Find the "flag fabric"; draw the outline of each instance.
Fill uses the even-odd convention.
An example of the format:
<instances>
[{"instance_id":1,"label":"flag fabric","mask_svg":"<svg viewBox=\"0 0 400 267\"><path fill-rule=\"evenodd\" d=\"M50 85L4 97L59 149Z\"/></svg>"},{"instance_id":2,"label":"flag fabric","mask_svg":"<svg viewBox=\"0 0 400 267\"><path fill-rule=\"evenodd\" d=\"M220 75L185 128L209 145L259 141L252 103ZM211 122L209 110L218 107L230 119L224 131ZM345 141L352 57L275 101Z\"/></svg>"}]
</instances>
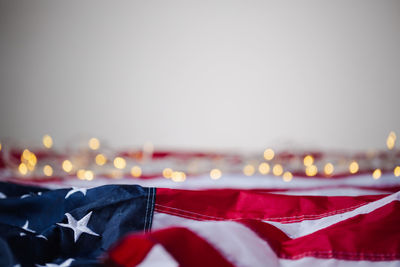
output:
<instances>
[{"instance_id":1,"label":"flag fabric","mask_svg":"<svg viewBox=\"0 0 400 267\"><path fill-rule=\"evenodd\" d=\"M207 173L196 174L183 181L164 177L160 173L165 166L158 158L143 166L144 177L102 175L102 169L97 173L95 179L78 179L73 175L56 175L52 177L19 176L5 167L0 171L0 206L0 266L111 266L116 267L139 266L305 266L400 266L400 179L389 168L383 169L379 176L373 178L368 164L361 164L358 173L308 177L294 173L289 181L275 175L255 173L248 177L238 172L226 173L215 180ZM176 158L175 167L190 165L192 158L184 158L178 153L179 157L161 157L170 164ZM241 170L244 160L238 161L237 157L231 157L232 168ZM204 164L206 169L210 167L205 159ZM64 158L54 159L60 164ZM399 157L397 153L394 164Z\"/></svg>"},{"instance_id":2,"label":"flag fabric","mask_svg":"<svg viewBox=\"0 0 400 267\"><path fill-rule=\"evenodd\" d=\"M0 266L101 266L101 259L112 244L129 232L146 232L150 230L152 222L155 194L155 189L131 185L107 185L90 189L82 188L69 188L53 190L37 187L18 185L10 183L0 183Z\"/></svg>"}]
</instances>

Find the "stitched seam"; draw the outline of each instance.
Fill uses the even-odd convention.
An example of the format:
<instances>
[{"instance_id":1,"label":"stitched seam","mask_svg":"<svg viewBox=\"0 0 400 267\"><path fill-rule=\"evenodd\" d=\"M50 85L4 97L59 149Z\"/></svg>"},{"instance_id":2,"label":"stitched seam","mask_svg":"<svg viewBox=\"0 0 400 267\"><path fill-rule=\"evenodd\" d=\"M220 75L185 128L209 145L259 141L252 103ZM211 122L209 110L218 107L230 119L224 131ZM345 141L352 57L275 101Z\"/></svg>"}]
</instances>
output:
<instances>
[{"instance_id":1,"label":"stitched seam","mask_svg":"<svg viewBox=\"0 0 400 267\"><path fill-rule=\"evenodd\" d=\"M366 203L361 204L350 207L341 209L320 214L301 215L295 216L284 217L262 218L253 218L251 219L266 220L279 220L288 219L290 220L280 221L281 223L290 222L295 222L302 221L308 219L318 219L345 212L353 210L364 205L366 205ZM213 219L222 220L226 218L212 216L193 212L182 209L156 204L154 205L158 206L179 211L180 212L184 212L196 215L203 217L207 217ZM249 219L247 218L235 218L238 219Z\"/></svg>"},{"instance_id":2,"label":"stitched seam","mask_svg":"<svg viewBox=\"0 0 400 267\"><path fill-rule=\"evenodd\" d=\"M154 190L152 190L153 192L151 206L150 216L149 229L149 231L152 225L153 216L154 212L153 213L155 201L156 190L155 188L151 188Z\"/></svg>"},{"instance_id":3,"label":"stitched seam","mask_svg":"<svg viewBox=\"0 0 400 267\"><path fill-rule=\"evenodd\" d=\"M149 202L150 192L150 188L149 188L147 196L146 207L145 219L144 224L144 231L146 231L147 218L148 208Z\"/></svg>"}]
</instances>

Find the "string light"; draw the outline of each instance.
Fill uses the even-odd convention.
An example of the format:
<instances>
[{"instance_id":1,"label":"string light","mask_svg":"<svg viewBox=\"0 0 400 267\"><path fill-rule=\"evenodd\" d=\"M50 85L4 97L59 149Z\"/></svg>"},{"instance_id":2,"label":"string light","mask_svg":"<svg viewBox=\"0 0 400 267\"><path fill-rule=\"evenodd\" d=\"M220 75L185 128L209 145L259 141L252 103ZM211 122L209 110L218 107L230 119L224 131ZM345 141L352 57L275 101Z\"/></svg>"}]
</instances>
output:
<instances>
[{"instance_id":1,"label":"string light","mask_svg":"<svg viewBox=\"0 0 400 267\"><path fill-rule=\"evenodd\" d=\"M255 170L254 166L249 164L247 165L245 165L243 169L243 171L244 175L248 176L252 176L254 174Z\"/></svg>"},{"instance_id":2,"label":"string light","mask_svg":"<svg viewBox=\"0 0 400 267\"><path fill-rule=\"evenodd\" d=\"M309 155L305 156L303 160L304 166L308 167L311 166L314 162L314 158L312 157L314 156Z\"/></svg>"},{"instance_id":3,"label":"string light","mask_svg":"<svg viewBox=\"0 0 400 267\"><path fill-rule=\"evenodd\" d=\"M166 168L163 170L163 174L164 178L167 178L168 179L172 177L173 170L170 168Z\"/></svg>"},{"instance_id":4,"label":"string light","mask_svg":"<svg viewBox=\"0 0 400 267\"><path fill-rule=\"evenodd\" d=\"M392 150L394 148L396 140L396 136L395 132L391 131L388 136L386 141L386 145L389 150Z\"/></svg>"},{"instance_id":5,"label":"string light","mask_svg":"<svg viewBox=\"0 0 400 267\"><path fill-rule=\"evenodd\" d=\"M283 181L288 182L290 182L292 180L293 176L291 172L287 171L283 174L282 179L283 177Z\"/></svg>"},{"instance_id":6,"label":"string light","mask_svg":"<svg viewBox=\"0 0 400 267\"><path fill-rule=\"evenodd\" d=\"M178 171L174 171L171 176L172 181L177 182L182 182L186 180L186 174L183 172Z\"/></svg>"},{"instance_id":7,"label":"string light","mask_svg":"<svg viewBox=\"0 0 400 267\"><path fill-rule=\"evenodd\" d=\"M356 161L352 161L349 166L349 172L352 174L354 174L358 172L359 168L359 166L357 162Z\"/></svg>"},{"instance_id":8,"label":"string light","mask_svg":"<svg viewBox=\"0 0 400 267\"><path fill-rule=\"evenodd\" d=\"M94 173L92 171L88 170L84 171L83 175L84 179L88 180L90 181L94 179Z\"/></svg>"},{"instance_id":9,"label":"string light","mask_svg":"<svg viewBox=\"0 0 400 267\"><path fill-rule=\"evenodd\" d=\"M217 180L218 179L222 176L222 172L218 169L213 169L210 171L210 175L211 179Z\"/></svg>"},{"instance_id":10,"label":"string light","mask_svg":"<svg viewBox=\"0 0 400 267\"><path fill-rule=\"evenodd\" d=\"M313 165L311 165L305 168L307 169L305 171L306 175L312 177L310 176L314 176L316 175L318 171L317 166Z\"/></svg>"},{"instance_id":11,"label":"string light","mask_svg":"<svg viewBox=\"0 0 400 267\"><path fill-rule=\"evenodd\" d=\"M43 136L42 141L44 146L49 149L50 148L53 146L53 141L51 136L46 134L46 135Z\"/></svg>"},{"instance_id":12,"label":"string light","mask_svg":"<svg viewBox=\"0 0 400 267\"><path fill-rule=\"evenodd\" d=\"M264 162L260 164L258 168L258 170L260 173L264 175L269 173L270 171L270 165L268 163Z\"/></svg>"},{"instance_id":13,"label":"string light","mask_svg":"<svg viewBox=\"0 0 400 267\"><path fill-rule=\"evenodd\" d=\"M394 174L397 178L398 177L400 176L400 166L396 166L394 169Z\"/></svg>"},{"instance_id":14,"label":"string light","mask_svg":"<svg viewBox=\"0 0 400 267\"><path fill-rule=\"evenodd\" d=\"M327 175L331 175L334 171L334 167L332 163L327 163L326 165L325 163L324 170L325 174Z\"/></svg>"},{"instance_id":15,"label":"string light","mask_svg":"<svg viewBox=\"0 0 400 267\"><path fill-rule=\"evenodd\" d=\"M275 164L272 170L272 171L275 176L279 176L282 175L283 171L283 169L282 165L278 164Z\"/></svg>"},{"instance_id":16,"label":"string light","mask_svg":"<svg viewBox=\"0 0 400 267\"><path fill-rule=\"evenodd\" d=\"M99 139L95 138L91 138L88 143L90 149L95 150L99 149L100 145L100 143Z\"/></svg>"},{"instance_id":17,"label":"string light","mask_svg":"<svg viewBox=\"0 0 400 267\"><path fill-rule=\"evenodd\" d=\"M102 154L98 154L97 156L96 154L95 160L96 164L100 166L103 166L107 161L106 157Z\"/></svg>"},{"instance_id":18,"label":"string light","mask_svg":"<svg viewBox=\"0 0 400 267\"><path fill-rule=\"evenodd\" d=\"M77 177L82 180L86 179L85 178L85 170L83 169L79 169L77 172Z\"/></svg>"},{"instance_id":19,"label":"string light","mask_svg":"<svg viewBox=\"0 0 400 267\"><path fill-rule=\"evenodd\" d=\"M126 166L126 162L124 158L120 157L117 157L115 158L113 163L114 163L115 168L120 169L124 169Z\"/></svg>"},{"instance_id":20,"label":"string light","mask_svg":"<svg viewBox=\"0 0 400 267\"><path fill-rule=\"evenodd\" d=\"M68 160L64 160L62 164L62 169L66 172L68 173L72 171L73 166L71 162L71 161Z\"/></svg>"},{"instance_id":21,"label":"string light","mask_svg":"<svg viewBox=\"0 0 400 267\"><path fill-rule=\"evenodd\" d=\"M18 171L21 173L19 174L26 175L28 171L28 169L25 163L20 163L18 167Z\"/></svg>"},{"instance_id":22,"label":"string light","mask_svg":"<svg viewBox=\"0 0 400 267\"><path fill-rule=\"evenodd\" d=\"M131 169L131 175L134 177L140 177L142 173L142 169L138 166L133 166Z\"/></svg>"},{"instance_id":23,"label":"string light","mask_svg":"<svg viewBox=\"0 0 400 267\"><path fill-rule=\"evenodd\" d=\"M269 161L273 159L275 155L274 151L270 148L266 149L264 152L264 156L265 160Z\"/></svg>"},{"instance_id":24,"label":"string light","mask_svg":"<svg viewBox=\"0 0 400 267\"><path fill-rule=\"evenodd\" d=\"M375 169L372 175L372 176L375 180L380 178L382 174L381 169Z\"/></svg>"},{"instance_id":25,"label":"string light","mask_svg":"<svg viewBox=\"0 0 400 267\"><path fill-rule=\"evenodd\" d=\"M53 172L53 168L49 165L45 165L43 168L43 172L45 176L52 176Z\"/></svg>"}]
</instances>

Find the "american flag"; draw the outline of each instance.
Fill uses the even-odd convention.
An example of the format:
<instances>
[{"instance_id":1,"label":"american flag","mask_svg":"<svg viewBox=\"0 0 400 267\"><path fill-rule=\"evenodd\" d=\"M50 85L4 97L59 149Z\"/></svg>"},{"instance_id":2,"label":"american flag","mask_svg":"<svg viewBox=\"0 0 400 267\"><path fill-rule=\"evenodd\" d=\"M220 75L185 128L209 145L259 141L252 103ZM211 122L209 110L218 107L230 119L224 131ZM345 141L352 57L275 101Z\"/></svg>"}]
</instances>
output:
<instances>
[{"instance_id":1,"label":"american flag","mask_svg":"<svg viewBox=\"0 0 400 267\"><path fill-rule=\"evenodd\" d=\"M0 187L0 266L237 266L400 266L400 187L399 178L391 172L384 172L375 180L370 174L361 170L356 175L338 175L334 177L304 177L295 174L289 182L274 176L255 174L248 176L238 173L227 174L216 180L210 179L209 175L200 175L187 178L185 182L175 182L156 175L139 178L125 177L117 180L99 176L90 181L61 177L51 177L47 179L21 179L6 171L2 171Z\"/></svg>"}]
</instances>

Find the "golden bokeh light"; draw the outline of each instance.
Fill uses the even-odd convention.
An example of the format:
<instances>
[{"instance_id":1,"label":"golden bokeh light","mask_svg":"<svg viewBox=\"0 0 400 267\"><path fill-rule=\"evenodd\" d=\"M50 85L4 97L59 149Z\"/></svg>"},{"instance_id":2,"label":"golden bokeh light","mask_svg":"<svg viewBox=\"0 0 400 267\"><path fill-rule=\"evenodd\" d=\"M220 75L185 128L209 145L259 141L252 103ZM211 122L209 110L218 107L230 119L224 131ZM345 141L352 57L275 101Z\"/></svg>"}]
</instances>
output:
<instances>
[{"instance_id":1,"label":"golden bokeh light","mask_svg":"<svg viewBox=\"0 0 400 267\"><path fill-rule=\"evenodd\" d=\"M328 175L332 175L334 171L334 167L332 163L327 163L326 165L325 163L324 170L325 174Z\"/></svg>"},{"instance_id":2,"label":"golden bokeh light","mask_svg":"<svg viewBox=\"0 0 400 267\"><path fill-rule=\"evenodd\" d=\"M312 165L314 163L314 159L312 155L306 155L303 160L304 166L308 167Z\"/></svg>"},{"instance_id":3,"label":"golden bokeh light","mask_svg":"<svg viewBox=\"0 0 400 267\"><path fill-rule=\"evenodd\" d=\"M43 145L47 148L51 148L53 146L53 142L52 137L46 134L47 135L44 135L42 139Z\"/></svg>"},{"instance_id":4,"label":"golden bokeh light","mask_svg":"<svg viewBox=\"0 0 400 267\"><path fill-rule=\"evenodd\" d=\"M100 145L100 143L99 139L95 138L91 138L88 143L90 149L95 150L99 149Z\"/></svg>"},{"instance_id":5,"label":"golden bokeh light","mask_svg":"<svg viewBox=\"0 0 400 267\"><path fill-rule=\"evenodd\" d=\"M283 172L283 168L281 164L275 164L272 170L272 171L275 176L279 176L282 175Z\"/></svg>"},{"instance_id":6,"label":"golden bokeh light","mask_svg":"<svg viewBox=\"0 0 400 267\"><path fill-rule=\"evenodd\" d=\"M255 169L253 165L249 164L248 164L244 166L243 171L244 175L249 176L253 175L255 171Z\"/></svg>"},{"instance_id":7,"label":"golden bokeh light","mask_svg":"<svg viewBox=\"0 0 400 267\"><path fill-rule=\"evenodd\" d=\"M130 172L133 177L140 177L142 174L142 170L140 166L134 166L132 167Z\"/></svg>"},{"instance_id":8,"label":"golden bokeh light","mask_svg":"<svg viewBox=\"0 0 400 267\"><path fill-rule=\"evenodd\" d=\"M106 159L105 155L101 154L97 154L99 155L96 155L95 160L96 164L100 166L103 166L107 161L107 157Z\"/></svg>"},{"instance_id":9,"label":"golden bokeh light","mask_svg":"<svg viewBox=\"0 0 400 267\"><path fill-rule=\"evenodd\" d=\"M357 162L356 161L352 161L349 166L349 172L352 174L354 174L358 172L359 168L359 166Z\"/></svg>"},{"instance_id":10,"label":"golden bokeh light","mask_svg":"<svg viewBox=\"0 0 400 267\"><path fill-rule=\"evenodd\" d=\"M263 155L264 155L265 160L268 160L269 161L273 159L275 155L275 152L271 149L269 148L265 150Z\"/></svg>"},{"instance_id":11,"label":"golden bokeh light","mask_svg":"<svg viewBox=\"0 0 400 267\"><path fill-rule=\"evenodd\" d=\"M24 163L20 163L18 169L18 171L21 173L19 174L26 175L28 171L27 165Z\"/></svg>"},{"instance_id":12,"label":"golden bokeh light","mask_svg":"<svg viewBox=\"0 0 400 267\"><path fill-rule=\"evenodd\" d=\"M186 180L186 174L183 172L178 171L174 171L173 173L172 171L171 177L172 181L177 182L182 182Z\"/></svg>"},{"instance_id":13,"label":"golden bokeh light","mask_svg":"<svg viewBox=\"0 0 400 267\"><path fill-rule=\"evenodd\" d=\"M258 170L260 173L264 175L269 173L270 171L270 165L268 163L264 162L260 164L258 168Z\"/></svg>"},{"instance_id":14,"label":"golden bokeh light","mask_svg":"<svg viewBox=\"0 0 400 267\"><path fill-rule=\"evenodd\" d=\"M305 171L306 175L312 177L310 176L314 176L318 173L318 169L317 166L313 165L309 165L311 166L307 166Z\"/></svg>"},{"instance_id":15,"label":"golden bokeh light","mask_svg":"<svg viewBox=\"0 0 400 267\"><path fill-rule=\"evenodd\" d=\"M381 169L375 169L372 174L373 179L375 179L375 180L380 178L382 174Z\"/></svg>"},{"instance_id":16,"label":"golden bokeh light","mask_svg":"<svg viewBox=\"0 0 400 267\"><path fill-rule=\"evenodd\" d=\"M68 173L72 171L73 166L70 160L64 160L62 164L62 169L66 172Z\"/></svg>"},{"instance_id":17,"label":"golden bokeh light","mask_svg":"<svg viewBox=\"0 0 400 267\"><path fill-rule=\"evenodd\" d=\"M80 169L76 172L78 173L76 174L79 179L84 180L85 178L85 170L84 169Z\"/></svg>"},{"instance_id":18,"label":"golden bokeh light","mask_svg":"<svg viewBox=\"0 0 400 267\"><path fill-rule=\"evenodd\" d=\"M0 141L0 152L2 149L2 145Z\"/></svg>"},{"instance_id":19,"label":"golden bokeh light","mask_svg":"<svg viewBox=\"0 0 400 267\"><path fill-rule=\"evenodd\" d=\"M388 136L386 141L386 145L389 150L393 149L395 145L396 139L396 134L392 131L391 131Z\"/></svg>"},{"instance_id":20,"label":"golden bokeh light","mask_svg":"<svg viewBox=\"0 0 400 267\"><path fill-rule=\"evenodd\" d=\"M53 168L49 165L45 165L43 168L43 172L45 176L52 176L53 172Z\"/></svg>"},{"instance_id":21,"label":"golden bokeh light","mask_svg":"<svg viewBox=\"0 0 400 267\"><path fill-rule=\"evenodd\" d=\"M83 178L90 181L94 179L94 175L93 171L89 170L85 170L87 171L84 171L83 176Z\"/></svg>"},{"instance_id":22,"label":"golden bokeh light","mask_svg":"<svg viewBox=\"0 0 400 267\"><path fill-rule=\"evenodd\" d=\"M168 179L172 177L173 170L170 168L165 168L162 173L164 178L167 178Z\"/></svg>"},{"instance_id":23,"label":"golden bokeh light","mask_svg":"<svg viewBox=\"0 0 400 267\"><path fill-rule=\"evenodd\" d=\"M393 171L395 176L398 177L400 176L400 166L396 166L394 169L394 171Z\"/></svg>"},{"instance_id":24,"label":"golden bokeh light","mask_svg":"<svg viewBox=\"0 0 400 267\"><path fill-rule=\"evenodd\" d=\"M124 169L126 166L126 162L124 158L120 157L116 157L113 162L115 167L115 168L120 169Z\"/></svg>"},{"instance_id":25,"label":"golden bokeh light","mask_svg":"<svg viewBox=\"0 0 400 267\"><path fill-rule=\"evenodd\" d=\"M217 180L217 179L221 178L222 174L221 170L220 170L216 168L214 170L213 168L210 172L210 175L211 179Z\"/></svg>"},{"instance_id":26,"label":"golden bokeh light","mask_svg":"<svg viewBox=\"0 0 400 267\"><path fill-rule=\"evenodd\" d=\"M292 180L293 176L291 172L287 171L283 174L282 179L283 177L283 181L288 182L290 182Z\"/></svg>"}]
</instances>

